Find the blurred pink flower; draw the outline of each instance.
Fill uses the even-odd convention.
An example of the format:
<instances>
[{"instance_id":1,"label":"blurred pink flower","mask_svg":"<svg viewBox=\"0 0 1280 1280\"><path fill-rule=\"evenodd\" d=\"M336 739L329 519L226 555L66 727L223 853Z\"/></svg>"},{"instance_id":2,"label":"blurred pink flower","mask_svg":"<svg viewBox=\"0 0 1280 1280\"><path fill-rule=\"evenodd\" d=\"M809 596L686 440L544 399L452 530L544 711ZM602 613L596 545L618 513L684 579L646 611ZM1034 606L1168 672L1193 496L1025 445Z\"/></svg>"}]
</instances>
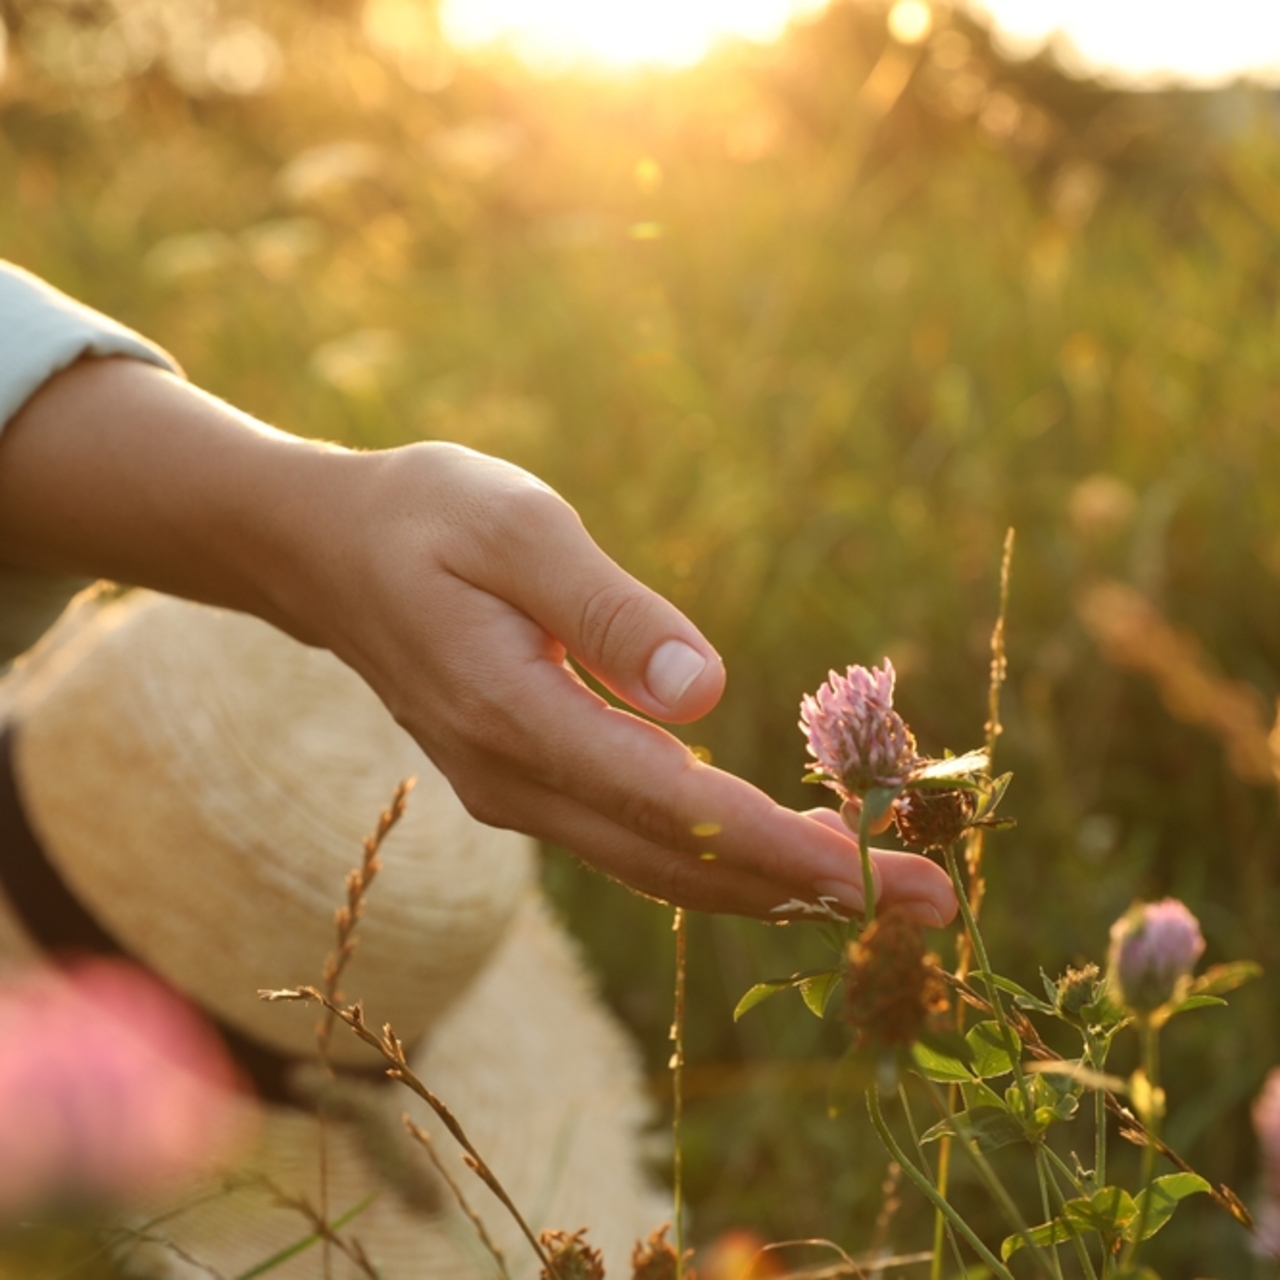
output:
<instances>
[{"instance_id":1,"label":"blurred pink flower","mask_svg":"<svg viewBox=\"0 0 1280 1280\"><path fill-rule=\"evenodd\" d=\"M824 783L848 801L875 787L894 787L903 785L919 761L913 734L892 706L895 672L887 657L881 668L849 667L843 676L831 671L828 679L814 695L806 695L801 702L800 725Z\"/></svg>"},{"instance_id":2,"label":"blurred pink flower","mask_svg":"<svg viewBox=\"0 0 1280 1280\"><path fill-rule=\"evenodd\" d=\"M246 1110L230 1060L214 1032L173 993L142 972L121 962L94 960L64 973L41 969L0 983L0 1217L67 1199L116 1202L164 1190L214 1164L241 1134Z\"/></svg>"},{"instance_id":3,"label":"blurred pink flower","mask_svg":"<svg viewBox=\"0 0 1280 1280\"><path fill-rule=\"evenodd\" d=\"M1111 976L1121 1003L1134 1012L1141 1014L1153 1012L1173 999L1180 985L1189 976L1205 947L1197 919L1181 901L1169 898L1159 902L1136 905L1112 925L1110 954Z\"/></svg>"},{"instance_id":4,"label":"blurred pink flower","mask_svg":"<svg viewBox=\"0 0 1280 1280\"><path fill-rule=\"evenodd\" d=\"M1264 1200L1255 1217L1254 1251L1262 1257L1280 1259L1280 1068L1275 1068L1269 1074L1252 1107L1252 1121L1261 1154Z\"/></svg>"}]
</instances>

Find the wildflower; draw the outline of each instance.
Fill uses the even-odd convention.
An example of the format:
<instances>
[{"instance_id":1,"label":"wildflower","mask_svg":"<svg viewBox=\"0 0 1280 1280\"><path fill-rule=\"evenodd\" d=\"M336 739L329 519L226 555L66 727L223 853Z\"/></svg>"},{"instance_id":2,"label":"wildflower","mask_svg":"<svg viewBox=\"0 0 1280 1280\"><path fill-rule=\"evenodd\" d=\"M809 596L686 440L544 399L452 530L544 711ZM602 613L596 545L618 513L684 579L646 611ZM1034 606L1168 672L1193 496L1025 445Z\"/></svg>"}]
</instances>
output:
<instances>
[{"instance_id":1,"label":"wildflower","mask_svg":"<svg viewBox=\"0 0 1280 1280\"><path fill-rule=\"evenodd\" d=\"M1256 1230L1253 1240L1253 1250L1261 1257L1280 1260L1280 1068L1275 1068L1269 1074L1252 1107L1252 1122L1262 1158L1262 1176L1265 1200L1256 1217Z\"/></svg>"},{"instance_id":2,"label":"wildflower","mask_svg":"<svg viewBox=\"0 0 1280 1280\"><path fill-rule=\"evenodd\" d=\"M977 810L977 798L971 789L959 787L953 789L939 790L907 789L894 804L893 817L899 836L908 848L923 849L945 849L955 842L973 823Z\"/></svg>"},{"instance_id":3,"label":"wildflower","mask_svg":"<svg viewBox=\"0 0 1280 1280\"><path fill-rule=\"evenodd\" d=\"M245 1113L234 1097L234 1073L217 1038L176 996L139 971L119 962L93 961L65 974L39 970L0 985L0 1218L68 1200L111 1203L170 1189L174 1180L196 1175L227 1152L229 1140L238 1134Z\"/></svg>"},{"instance_id":4,"label":"wildflower","mask_svg":"<svg viewBox=\"0 0 1280 1280\"><path fill-rule=\"evenodd\" d=\"M678 1272L678 1260L676 1250L665 1238L670 1224L665 1224L651 1233L647 1241L635 1245L632 1255L632 1280L675 1280ZM682 1273L690 1280L694 1280L694 1273L686 1266Z\"/></svg>"},{"instance_id":5,"label":"wildflower","mask_svg":"<svg viewBox=\"0 0 1280 1280\"><path fill-rule=\"evenodd\" d=\"M850 666L842 677L833 670L815 695L806 695L801 702L800 726L807 738L809 750L816 762L815 775L847 801L856 799L874 787L897 787L906 782L918 760L914 735L892 706L895 672L887 657L880 669Z\"/></svg>"},{"instance_id":6,"label":"wildflower","mask_svg":"<svg viewBox=\"0 0 1280 1280\"><path fill-rule=\"evenodd\" d=\"M1112 925L1110 957L1111 978L1120 1003L1136 1014L1148 1015L1170 1002L1189 976L1205 947L1198 922L1183 903L1173 898L1154 903L1136 905Z\"/></svg>"},{"instance_id":7,"label":"wildflower","mask_svg":"<svg viewBox=\"0 0 1280 1280\"><path fill-rule=\"evenodd\" d=\"M909 1047L936 1016L949 1007L945 987L933 970L938 958L927 952L924 931L901 907L889 907L849 946L845 969L846 1019L857 1035L859 1048L895 1049Z\"/></svg>"},{"instance_id":8,"label":"wildflower","mask_svg":"<svg viewBox=\"0 0 1280 1280\"><path fill-rule=\"evenodd\" d=\"M586 1228L581 1228L572 1233L555 1230L544 1230L540 1236L541 1243L548 1256L550 1264L541 1274L541 1280L604 1280L605 1274L602 1254L588 1245L585 1240Z\"/></svg>"}]
</instances>

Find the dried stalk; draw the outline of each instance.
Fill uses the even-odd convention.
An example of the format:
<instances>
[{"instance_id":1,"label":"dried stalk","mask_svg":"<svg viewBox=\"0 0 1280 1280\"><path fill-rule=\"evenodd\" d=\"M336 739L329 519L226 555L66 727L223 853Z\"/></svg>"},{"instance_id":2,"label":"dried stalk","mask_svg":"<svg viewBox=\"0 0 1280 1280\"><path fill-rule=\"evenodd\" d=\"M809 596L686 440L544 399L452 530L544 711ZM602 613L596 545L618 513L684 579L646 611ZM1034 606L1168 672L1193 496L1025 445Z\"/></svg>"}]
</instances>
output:
<instances>
[{"instance_id":1,"label":"dried stalk","mask_svg":"<svg viewBox=\"0 0 1280 1280\"><path fill-rule=\"evenodd\" d=\"M504 1280L510 1280L510 1274L502 1251L489 1235L480 1216L473 1210L456 1181L451 1175L440 1158L429 1133L420 1127L406 1114L401 1118L408 1133L423 1146L437 1172L446 1183L463 1213L472 1223L482 1244L492 1256Z\"/></svg>"},{"instance_id":2,"label":"dried stalk","mask_svg":"<svg viewBox=\"0 0 1280 1280\"><path fill-rule=\"evenodd\" d=\"M385 838L404 814L408 794L417 781L410 776L398 784L389 807L381 812L375 830L363 839L361 863L346 876L346 903L335 911L336 947L325 959L322 971L326 994L336 1005L342 998L338 983L356 947L355 928L364 911L364 897L381 867L378 852ZM320 1216L326 1223L329 1218L329 1163L327 1119L322 1109L319 1116L319 1158ZM334 1074L329 1054L334 1018L330 1012L317 1025L316 1031L319 1059L331 1080ZM330 1240L326 1234L323 1243L323 1273L326 1280L331 1278Z\"/></svg>"},{"instance_id":3,"label":"dried stalk","mask_svg":"<svg viewBox=\"0 0 1280 1280\"><path fill-rule=\"evenodd\" d=\"M551 1274L556 1274L555 1266L502 1185L471 1142L457 1119L445 1104L425 1086L408 1065L403 1045L389 1024L384 1024L381 1036L370 1030L364 1021L363 1006L359 1003L343 1008L314 986L278 990L260 990L258 994L264 1000L312 1001L319 1004L347 1025L357 1037L378 1051L389 1064L387 1076L402 1083L426 1102L430 1106L465 1152L464 1160L489 1188L509 1212L529 1242L544 1269Z\"/></svg>"}]
</instances>

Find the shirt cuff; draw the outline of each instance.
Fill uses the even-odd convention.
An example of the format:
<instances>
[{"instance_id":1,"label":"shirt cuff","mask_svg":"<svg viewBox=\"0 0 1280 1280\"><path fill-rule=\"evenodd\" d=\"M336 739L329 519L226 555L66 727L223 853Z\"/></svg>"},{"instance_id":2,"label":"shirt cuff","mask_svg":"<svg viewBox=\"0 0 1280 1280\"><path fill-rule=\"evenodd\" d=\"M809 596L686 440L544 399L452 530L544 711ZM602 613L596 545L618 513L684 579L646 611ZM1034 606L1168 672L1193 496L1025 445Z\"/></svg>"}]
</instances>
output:
<instances>
[{"instance_id":1,"label":"shirt cuff","mask_svg":"<svg viewBox=\"0 0 1280 1280\"><path fill-rule=\"evenodd\" d=\"M86 356L99 357L124 356L139 359L181 375L181 369L167 353L131 330L79 303L15 265L0 260L0 430L50 377Z\"/></svg>"}]
</instances>

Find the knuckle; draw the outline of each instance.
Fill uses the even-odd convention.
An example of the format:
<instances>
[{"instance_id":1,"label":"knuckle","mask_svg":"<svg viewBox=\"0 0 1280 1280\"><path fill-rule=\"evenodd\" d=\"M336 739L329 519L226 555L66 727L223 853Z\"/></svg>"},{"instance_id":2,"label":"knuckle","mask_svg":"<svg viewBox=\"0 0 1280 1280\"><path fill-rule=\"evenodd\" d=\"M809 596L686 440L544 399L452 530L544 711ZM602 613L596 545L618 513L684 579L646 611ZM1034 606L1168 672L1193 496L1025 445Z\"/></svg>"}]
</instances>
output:
<instances>
[{"instance_id":1,"label":"knuckle","mask_svg":"<svg viewBox=\"0 0 1280 1280\"><path fill-rule=\"evenodd\" d=\"M633 648L646 632L650 612L645 599L629 584L623 581L607 583L594 589L583 599L579 613L579 633L585 650L605 664Z\"/></svg>"}]
</instances>

